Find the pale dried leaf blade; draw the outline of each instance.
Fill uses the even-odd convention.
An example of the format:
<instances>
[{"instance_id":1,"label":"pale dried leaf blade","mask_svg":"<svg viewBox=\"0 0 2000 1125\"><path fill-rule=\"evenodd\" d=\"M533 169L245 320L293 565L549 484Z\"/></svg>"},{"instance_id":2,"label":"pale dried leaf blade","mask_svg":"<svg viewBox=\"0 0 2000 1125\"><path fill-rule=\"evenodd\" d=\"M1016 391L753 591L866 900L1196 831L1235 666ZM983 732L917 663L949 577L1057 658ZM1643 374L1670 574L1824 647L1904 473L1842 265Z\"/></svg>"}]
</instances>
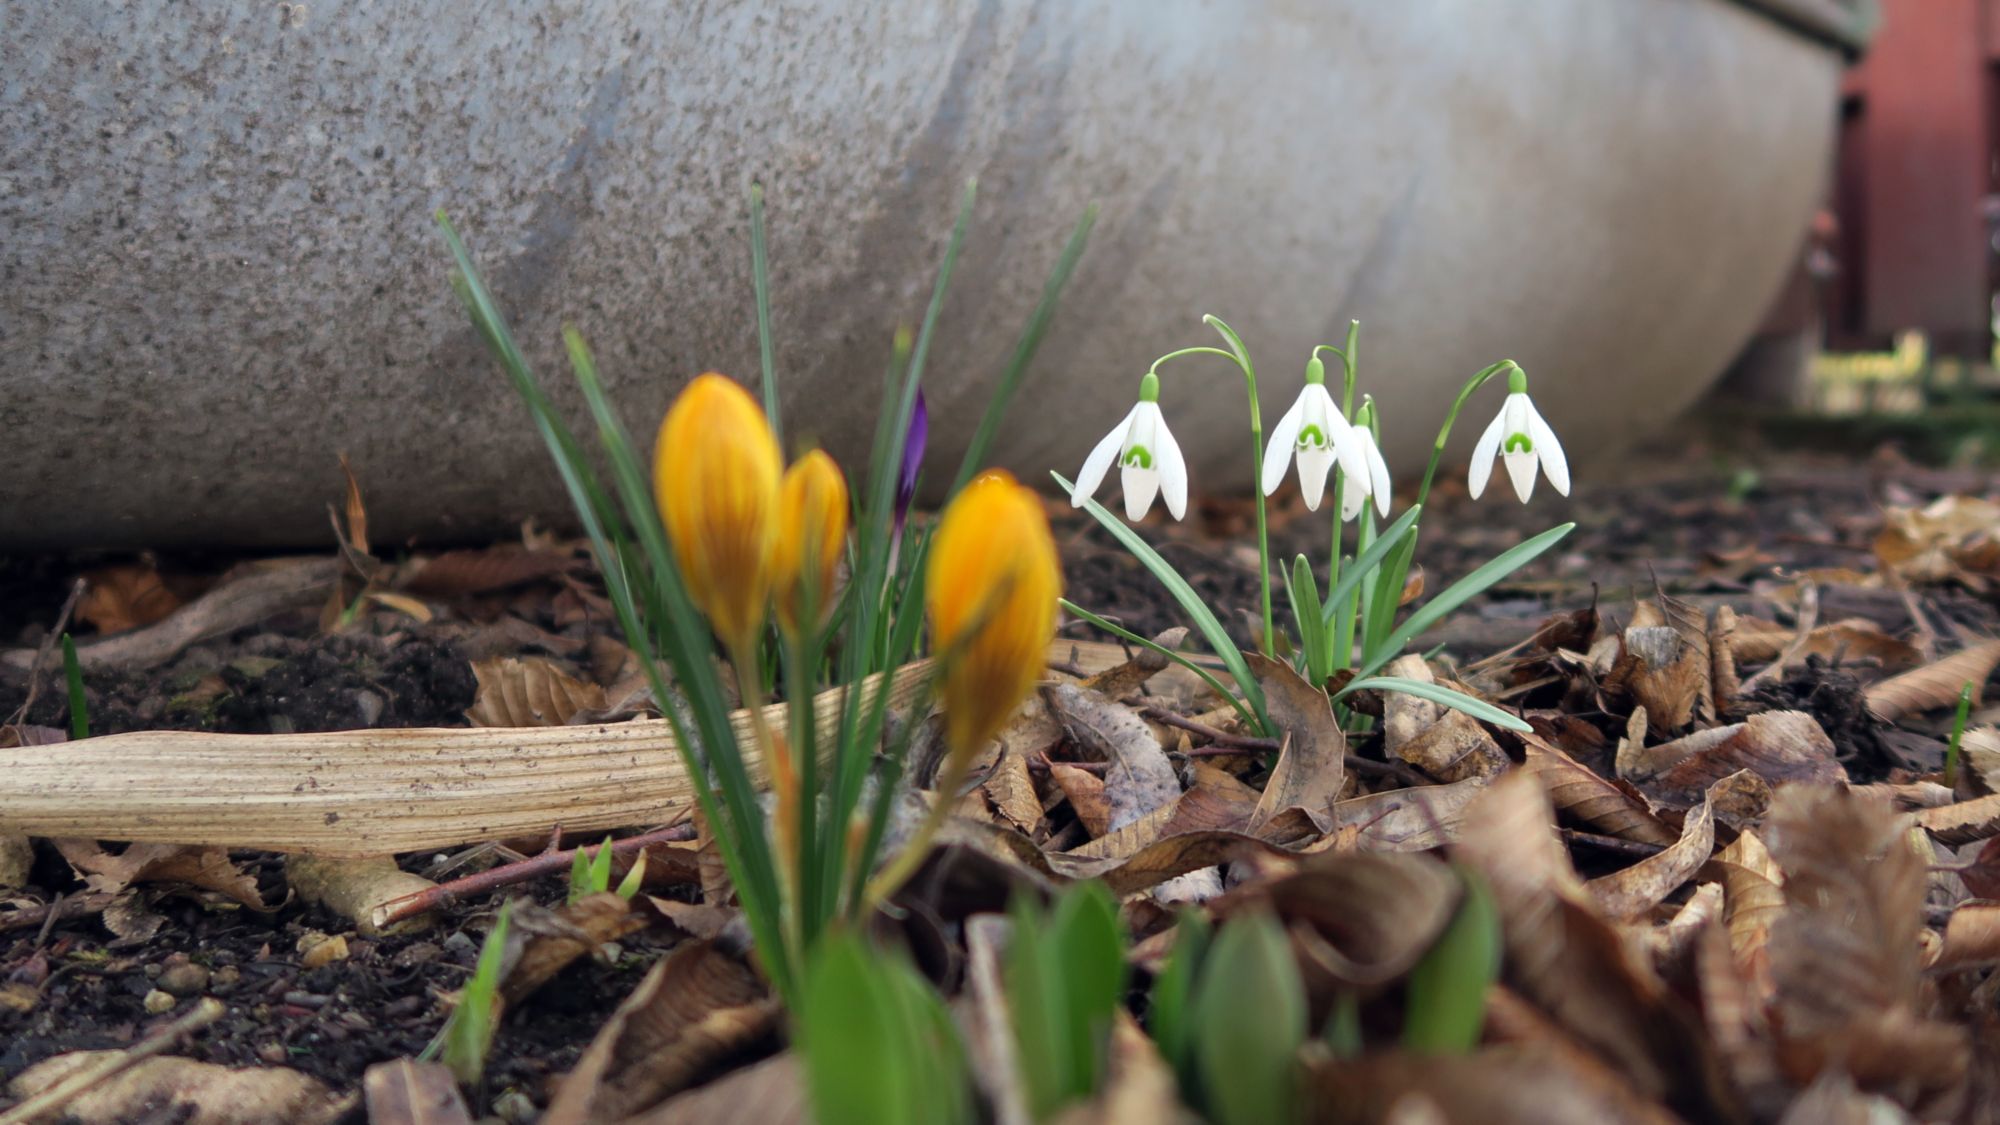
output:
<instances>
[{"instance_id":1,"label":"pale dried leaf blade","mask_svg":"<svg viewBox=\"0 0 2000 1125\"><path fill-rule=\"evenodd\" d=\"M326 1125L346 1114L353 1100L338 1096L316 1079L285 1068L233 1068L172 1056L145 1059L77 1094L63 1109L62 1119L75 1125L117 1125L140 1120L170 1120L196 1125ZM19 1074L8 1087L11 1094L24 1099L46 1090L71 1075L123 1052L78 1050L43 1061Z\"/></svg>"},{"instance_id":2,"label":"pale dried leaf blade","mask_svg":"<svg viewBox=\"0 0 2000 1125\"><path fill-rule=\"evenodd\" d=\"M1105 761L1104 794L1110 816L1109 827L1115 831L1173 803L1181 796L1181 784L1157 739L1138 713L1093 691L1066 682L1052 687L1044 694L1063 723L1089 752Z\"/></svg>"},{"instance_id":3,"label":"pale dried leaf blade","mask_svg":"<svg viewBox=\"0 0 2000 1125\"><path fill-rule=\"evenodd\" d=\"M438 1063L421 1063L405 1058L370 1066L364 1074L363 1089L370 1125L471 1125L472 1118L449 1069Z\"/></svg>"},{"instance_id":4,"label":"pale dried leaf blade","mask_svg":"<svg viewBox=\"0 0 2000 1125\"><path fill-rule=\"evenodd\" d=\"M2000 661L2000 641L1988 641L1970 647L1948 657L1873 685L1867 689L1866 698L1870 711L1885 721L1893 721L1906 715L1944 709L1955 705L1966 683L1973 684L1973 703L1977 706L1983 695L1984 684Z\"/></svg>"}]
</instances>

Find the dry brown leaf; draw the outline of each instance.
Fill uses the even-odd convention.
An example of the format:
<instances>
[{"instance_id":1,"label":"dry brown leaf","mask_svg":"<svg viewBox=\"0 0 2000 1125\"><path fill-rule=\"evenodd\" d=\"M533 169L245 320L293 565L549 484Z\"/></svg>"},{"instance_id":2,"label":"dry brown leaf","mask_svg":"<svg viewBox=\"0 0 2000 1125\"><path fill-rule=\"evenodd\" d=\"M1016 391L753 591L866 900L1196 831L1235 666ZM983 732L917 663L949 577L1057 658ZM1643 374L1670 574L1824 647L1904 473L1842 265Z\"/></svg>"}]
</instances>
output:
<instances>
[{"instance_id":1,"label":"dry brown leaf","mask_svg":"<svg viewBox=\"0 0 2000 1125\"><path fill-rule=\"evenodd\" d=\"M138 883L178 883L216 892L257 911L268 909L257 889L256 878L232 864L225 849L158 844L133 844L116 854L105 851L96 841L61 839L52 841L62 855L81 876L92 891L114 894Z\"/></svg>"},{"instance_id":2,"label":"dry brown leaf","mask_svg":"<svg viewBox=\"0 0 2000 1125\"><path fill-rule=\"evenodd\" d=\"M1930 1021L1920 1014L1919 936L1925 887L1925 864L1905 838L1907 820L1884 804L1837 789L1793 784L1778 791L1768 822L1770 853L1785 873L1786 911L1772 923L1769 950L1777 993L1774 1022L1781 1030L1779 1061L1794 1082L1807 1083L1831 1065L1846 1065L1862 1089L1887 1095L1919 1113L1947 1112L1961 1092L1969 1060L1969 1044L1960 1028Z\"/></svg>"},{"instance_id":3,"label":"dry brown leaf","mask_svg":"<svg viewBox=\"0 0 2000 1125\"><path fill-rule=\"evenodd\" d=\"M1623 693L1648 712L1650 726L1656 737L1668 737L1697 719L1710 720L1716 716L1707 621L1695 607L1662 593L1653 601L1639 603L1624 634L1621 652L1604 684L1607 690Z\"/></svg>"},{"instance_id":4,"label":"dry brown leaf","mask_svg":"<svg viewBox=\"0 0 2000 1125\"><path fill-rule=\"evenodd\" d=\"M474 662L471 666L478 684L473 705L464 712L473 725L484 727L521 727L558 726L568 724L579 712L603 710L607 702L603 687L576 679L546 657L505 657Z\"/></svg>"},{"instance_id":5,"label":"dry brown leaf","mask_svg":"<svg viewBox=\"0 0 2000 1125\"><path fill-rule=\"evenodd\" d=\"M2000 835L2000 793L1950 805L1919 810L1916 814L1916 824L1948 846L1955 847Z\"/></svg>"},{"instance_id":6,"label":"dry brown leaf","mask_svg":"<svg viewBox=\"0 0 2000 1125\"><path fill-rule=\"evenodd\" d=\"M431 880L401 870L391 857L352 859L293 854L285 859L288 884L305 902L319 904L354 922L363 936L376 936L385 932L378 920L388 904L436 886ZM423 912L389 927L386 932L405 933L429 928L434 918Z\"/></svg>"},{"instance_id":7,"label":"dry brown leaf","mask_svg":"<svg viewBox=\"0 0 2000 1125\"><path fill-rule=\"evenodd\" d=\"M1114 700L1121 700L1136 692L1155 676L1173 664L1168 658L1151 648L1138 648L1128 660L1085 678L1080 686ZM1170 651L1178 650L1188 635L1187 627L1173 627L1152 638L1153 643Z\"/></svg>"},{"instance_id":8,"label":"dry brown leaf","mask_svg":"<svg viewBox=\"0 0 2000 1125\"><path fill-rule=\"evenodd\" d=\"M1321 1061L1310 1070L1306 1120L1317 1125L1378 1125L1393 1111L1417 1116L1396 1118L1400 1121L1478 1122L1482 1125L1676 1125L1677 1117L1655 1104L1626 1077L1579 1052L1557 1053L1538 1046L1503 1046L1457 1057L1374 1053L1351 1060Z\"/></svg>"},{"instance_id":9,"label":"dry brown leaf","mask_svg":"<svg viewBox=\"0 0 2000 1125\"><path fill-rule=\"evenodd\" d=\"M77 619L92 626L100 633L118 633L156 623L170 614L183 603L163 582L157 568L148 561L103 567L84 573L86 588L74 611Z\"/></svg>"},{"instance_id":10,"label":"dry brown leaf","mask_svg":"<svg viewBox=\"0 0 2000 1125\"><path fill-rule=\"evenodd\" d=\"M1659 820L1639 797L1588 769L1536 735L1520 735L1527 752L1522 770L1538 779L1557 808L1598 832L1637 842L1669 846L1680 837Z\"/></svg>"},{"instance_id":11,"label":"dry brown leaf","mask_svg":"<svg viewBox=\"0 0 2000 1125\"><path fill-rule=\"evenodd\" d=\"M1250 666L1264 692L1268 715L1285 740L1275 767L1251 819L1250 830L1254 835L1280 813L1293 808L1301 809L1323 833L1335 825L1334 808L1345 782L1345 737L1335 719L1326 692L1306 682L1287 665L1248 652Z\"/></svg>"},{"instance_id":12,"label":"dry brown leaf","mask_svg":"<svg viewBox=\"0 0 2000 1125\"><path fill-rule=\"evenodd\" d=\"M1495 776L1510 767L1509 759L1482 724L1462 712L1403 692L1384 692L1383 733L1388 753L1421 769L1430 776L1446 782ZM1385 674L1432 684L1437 680L1422 657L1414 654L1398 658L1385 669Z\"/></svg>"},{"instance_id":13,"label":"dry brown leaf","mask_svg":"<svg viewBox=\"0 0 2000 1125\"><path fill-rule=\"evenodd\" d=\"M0 891L21 887L27 884L33 860L33 848L31 840L24 835L12 834L0 834Z\"/></svg>"},{"instance_id":14,"label":"dry brown leaf","mask_svg":"<svg viewBox=\"0 0 2000 1125\"><path fill-rule=\"evenodd\" d=\"M998 816L1020 830L1032 834L1041 822L1043 809L1025 760L1019 752L1010 746L1003 745L993 766L979 785Z\"/></svg>"},{"instance_id":15,"label":"dry brown leaf","mask_svg":"<svg viewBox=\"0 0 2000 1125\"><path fill-rule=\"evenodd\" d=\"M1812 714L1796 711L1768 711L1753 715L1744 723L1704 732L1681 741L1696 748L1684 754L1674 745L1653 748L1661 758L1674 757L1680 759L1646 785L1648 793L1675 803L1693 802L1714 783L1740 771L1749 770L1775 788L1788 783L1839 784L1848 781L1846 772L1835 758L1836 748Z\"/></svg>"},{"instance_id":16,"label":"dry brown leaf","mask_svg":"<svg viewBox=\"0 0 2000 1125\"><path fill-rule=\"evenodd\" d=\"M1908 582L1919 583L1958 580L1982 589L1995 577L1995 546L2000 543L2000 503L1981 498L1957 495L1942 497L1921 509L1890 506L1883 511L1884 525L1872 545L1883 568Z\"/></svg>"},{"instance_id":17,"label":"dry brown leaf","mask_svg":"<svg viewBox=\"0 0 2000 1125\"><path fill-rule=\"evenodd\" d=\"M419 597L445 599L498 591L559 575L576 565L575 555L567 550L533 550L514 543L485 548L447 551L433 557L413 559L400 568L391 585L397 589Z\"/></svg>"},{"instance_id":18,"label":"dry brown leaf","mask_svg":"<svg viewBox=\"0 0 2000 1125\"><path fill-rule=\"evenodd\" d=\"M1107 763L1104 779L1104 796L1110 813L1109 828L1114 831L1174 803L1181 795L1181 784L1152 730L1134 710L1074 684L1056 684L1044 693L1052 709L1084 748Z\"/></svg>"},{"instance_id":19,"label":"dry brown leaf","mask_svg":"<svg viewBox=\"0 0 2000 1125\"><path fill-rule=\"evenodd\" d=\"M659 960L600 1030L575 1067L563 1080L542 1119L543 1125L577 1125L628 1118L653 1107L712 1073L718 1066L771 1039L776 1032L779 1010L764 984L751 968L709 940L683 944Z\"/></svg>"},{"instance_id":20,"label":"dry brown leaf","mask_svg":"<svg viewBox=\"0 0 2000 1125\"><path fill-rule=\"evenodd\" d=\"M1348 845L1369 851L1424 851L1456 841L1466 808L1487 788L1488 780L1475 778L1449 784L1392 790L1342 801L1335 805L1336 836L1352 834Z\"/></svg>"},{"instance_id":21,"label":"dry brown leaf","mask_svg":"<svg viewBox=\"0 0 2000 1125\"><path fill-rule=\"evenodd\" d=\"M1582 904L1588 901L1555 829L1548 796L1532 773L1518 772L1502 776L1469 808L1454 856L1479 870L1490 884L1502 922L1508 981L1566 1031L1616 1065L1643 1096L1658 1097L1670 1087L1668 1071L1660 1059L1659 1038L1674 1025L1663 1005L1664 986L1630 944L1615 930Z\"/></svg>"},{"instance_id":22,"label":"dry brown leaf","mask_svg":"<svg viewBox=\"0 0 2000 1125\"><path fill-rule=\"evenodd\" d=\"M1738 625L1738 618L1732 606L1724 605L1717 608L1709 624L1708 647L1711 664L1710 679L1714 707L1718 714L1729 711L1740 692L1741 687L1733 641Z\"/></svg>"},{"instance_id":23,"label":"dry brown leaf","mask_svg":"<svg viewBox=\"0 0 2000 1125\"><path fill-rule=\"evenodd\" d=\"M1103 836L1109 831L1110 811L1104 795L1104 783L1097 775L1067 763L1055 762L1050 765L1051 780L1062 792L1085 829L1093 839Z\"/></svg>"},{"instance_id":24,"label":"dry brown leaf","mask_svg":"<svg viewBox=\"0 0 2000 1125\"><path fill-rule=\"evenodd\" d=\"M1973 901L1962 904L1952 911L1945 928L1942 943L1926 967L1939 972L1989 966L2000 963L2000 901Z\"/></svg>"},{"instance_id":25,"label":"dry brown leaf","mask_svg":"<svg viewBox=\"0 0 2000 1125\"><path fill-rule=\"evenodd\" d=\"M788 1050L752 1065L732 1070L717 1080L678 1094L650 1110L622 1121L618 1125L812 1125L806 1078L798 1056Z\"/></svg>"},{"instance_id":26,"label":"dry brown leaf","mask_svg":"<svg viewBox=\"0 0 2000 1125\"><path fill-rule=\"evenodd\" d=\"M1917 1120L1899 1105L1885 1098L1861 1093L1845 1069L1830 1066L1786 1108L1777 1125L1916 1125Z\"/></svg>"},{"instance_id":27,"label":"dry brown leaf","mask_svg":"<svg viewBox=\"0 0 2000 1125\"><path fill-rule=\"evenodd\" d=\"M336 1095L319 1081L297 1071L281 1068L234 1069L181 1057L147 1058L91 1087L68 1102L61 1118L76 1125L118 1125L141 1120L169 1120L187 1125L327 1125L349 1111L354 1100ZM13 1096L26 1098L50 1088L68 1076L123 1053L112 1051L74 1051L41 1062L20 1073L8 1087Z\"/></svg>"},{"instance_id":28,"label":"dry brown leaf","mask_svg":"<svg viewBox=\"0 0 2000 1125\"><path fill-rule=\"evenodd\" d=\"M1244 910L1270 909L1291 930L1308 988L1316 1000L1330 1004L1337 989L1377 986L1405 975L1430 949L1454 915L1463 896L1463 884L1447 865L1414 853L1366 853L1349 851L1316 855L1301 862L1294 871L1260 883L1248 884L1215 905L1222 918Z\"/></svg>"},{"instance_id":29,"label":"dry brown leaf","mask_svg":"<svg viewBox=\"0 0 2000 1125\"><path fill-rule=\"evenodd\" d=\"M1714 817L1711 799L1705 798L1688 814L1679 840L1662 851L1617 872L1588 882L1585 886L1602 912L1615 921L1636 920L1644 916L1687 881L1709 859L1715 843Z\"/></svg>"},{"instance_id":30,"label":"dry brown leaf","mask_svg":"<svg viewBox=\"0 0 2000 1125\"><path fill-rule=\"evenodd\" d=\"M561 970L605 944L645 929L649 921L629 900L608 892L590 895L551 911L526 900L515 905L509 936L528 938L516 959L511 959L502 982L501 996L507 1005L514 1005L556 976Z\"/></svg>"},{"instance_id":31,"label":"dry brown leaf","mask_svg":"<svg viewBox=\"0 0 2000 1125\"><path fill-rule=\"evenodd\" d=\"M1954 707L1966 683L1972 684L1974 706L1981 703L1985 683L2000 662L2000 641L1988 641L1971 647L1935 662L1870 686L1865 693L1869 710L1883 721L1893 721L1906 715Z\"/></svg>"},{"instance_id":32,"label":"dry brown leaf","mask_svg":"<svg viewBox=\"0 0 2000 1125\"><path fill-rule=\"evenodd\" d=\"M363 1087L369 1125L471 1125L472 1119L450 1070L441 1063L421 1063L405 1058L372 1065L364 1072Z\"/></svg>"},{"instance_id":33,"label":"dry brown leaf","mask_svg":"<svg viewBox=\"0 0 2000 1125\"><path fill-rule=\"evenodd\" d=\"M1766 999L1776 986L1770 982L1766 952L1771 927L1786 912L1782 873L1756 833L1745 831L1715 857L1708 870L1721 881L1725 894L1724 919L1734 957L1752 979L1761 981L1759 997Z\"/></svg>"},{"instance_id":34,"label":"dry brown leaf","mask_svg":"<svg viewBox=\"0 0 2000 1125\"><path fill-rule=\"evenodd\" d=\"M1694 946L1711 926L1721 927L1725 907L1724 887L1714 882L1704 882L1697 886L1667 923L1639 930L1639 935L1655 967L1667 976L1666 967L1679 964L1689 956Z\"/></svg>"},{"instance_id":35,"label":"dry brown leaf","mask_svg":"<svg viewBox=\"0 0 2000 1125\"><path fill-rule=\"evenodd\" d=\"M1298 855L1252 836L1229 832L1206 831L1186 833L1158 839L1126 857L1102 859L1081 858L1071 853L1050 854L1044 858L1049 872L1069 880L1101 879L1114 894L1123 896L1150 889L1167 880L1197 870L1249 858L1264 858L1286 864L1296 861Z\"/></svg>"}]
</instances>

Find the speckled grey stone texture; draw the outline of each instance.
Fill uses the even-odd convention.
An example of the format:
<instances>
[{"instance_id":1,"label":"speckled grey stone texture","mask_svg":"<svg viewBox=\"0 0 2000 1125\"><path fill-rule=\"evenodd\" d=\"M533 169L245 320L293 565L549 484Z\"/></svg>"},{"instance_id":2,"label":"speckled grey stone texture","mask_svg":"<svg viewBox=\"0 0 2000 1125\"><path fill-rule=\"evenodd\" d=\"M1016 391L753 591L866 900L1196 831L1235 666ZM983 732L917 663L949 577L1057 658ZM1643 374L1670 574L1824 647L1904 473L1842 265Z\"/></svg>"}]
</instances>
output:
<instances>
[{"instance_id":1,"label":"speckled grey stone texture","mask_svg":"<svg viewBox=\"0 0 2000 1125\"><path fill-rule=\"evenodd\" d=\"M634 430L648 434L673 389L704 367L754 380L757 363L742 190L752 176L768 184L777 345L792 430L850 456L864 446L891 327L919 318L963 179L980 178L977 216L931 362L933 478L947 476L1069 226L1088 200L1104 206L1098 231L999 449L1025 477L1070 470L1129 404L1145 362L1168 347L1213 341L1197 318L1212 310L1242 329L1262 367L1267 418L1291 401L1308 348L1362 318L1365 375L1385 407L1391 468L1413 473L1451 387L1482 363L1510 354L1531 370L1544 412L1581 455L1688 404L1747 336L1793 254L1828 158L1839 59L1719 0L794 0L496 0L492 2L0 3L0 546L323 542L343 450L365 483L378 542L479 534L566 508L543 449L451 299L431 210L451 208L545 378L573 405L558 334L565 319L586 331ZM1216 364L1170 367L1161 400L1205 489L1247 487L1241 388Z\"/></svg>"}]
</instances>

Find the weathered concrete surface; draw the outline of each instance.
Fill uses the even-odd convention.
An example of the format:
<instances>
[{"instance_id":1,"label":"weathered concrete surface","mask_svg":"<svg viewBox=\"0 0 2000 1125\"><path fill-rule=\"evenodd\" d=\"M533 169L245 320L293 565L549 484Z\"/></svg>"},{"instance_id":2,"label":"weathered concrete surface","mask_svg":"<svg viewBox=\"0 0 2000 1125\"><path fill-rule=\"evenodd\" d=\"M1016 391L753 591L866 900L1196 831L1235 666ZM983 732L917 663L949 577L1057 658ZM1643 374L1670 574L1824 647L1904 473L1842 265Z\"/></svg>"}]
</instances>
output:
<instances>
[{"instance_id":1,"label":"weathered concrete surface","mask_svg":"<svg viewBox=\"0 0 2000 1125\"><path fill-rule=\"evenodd\" d=\"M452 209L546 378L564 385L558 325L570 318L593 339L613 392L643 433L682 380L709 366L754 379L756 353L741 189L752 175L769 185L777 341L791 420L843 452L864 442L891 325L918 318L963 178L978 175L982 200L930 369L936 477L946 474L1071 222L1089 199L1104 205L1099 230L1000 448L1018 471L1074 470L1092 440L1123 413L1152 354L1211 339L1197 317L1213 310L1241 328L1264 369L1266 412L1288 404L1308 349L1361 317L1368 386L1385 402L1392 468L1411 474L1455 382L1505 354L1529 368L1545 413L1581 455L1687 405L1747 336L1792 257L1828 157L1837 56L1721 0L1250 0L1229 4L999 0L503 0L495 3L65 4L0 0L0 545L322 542L344 450L368 487L376 539L474 533L565 508L544 451L450 298L431 209ZM1198 360L1170 371L1162 401L1205 488L1247 487L1241 387Z\"/></svg>"}]
</instances>

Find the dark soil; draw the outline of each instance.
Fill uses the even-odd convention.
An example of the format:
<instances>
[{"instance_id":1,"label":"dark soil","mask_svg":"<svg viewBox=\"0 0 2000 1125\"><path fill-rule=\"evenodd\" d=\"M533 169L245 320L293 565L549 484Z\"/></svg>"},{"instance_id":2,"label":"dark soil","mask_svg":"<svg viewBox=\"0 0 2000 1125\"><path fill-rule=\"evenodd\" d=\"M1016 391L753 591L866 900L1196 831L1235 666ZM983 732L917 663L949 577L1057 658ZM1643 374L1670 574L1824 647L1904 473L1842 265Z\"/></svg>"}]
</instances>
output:
<instances>
[{"instance_id":1,"label":"dark soil","mask_svg":"<svg viewBox=\"0 0 2000 1125\"><path fill-rule=\"evenodd\" d=\"M186 1048L194 1057L227 1064L289 1064L350 1091L367 1065L419 1052L442 1025L447 994L464 983L490 920L491 899L446 909L426 934L362 940L343 919L290 902L267 915L155 888L145 894L167 923L147 941L126 947L94 916L43 927L7 925L7 910L83 889L45 844L30 888L0 908L0 1081L64 1050L128 1045L168 1015L146 1013L143 998L185 963L207 971L206 991L228 1002L229 1015ZM1893 473L1796 463L1754 481L1718 469L1630 485L1580 479L1573 499L1545 491L1524 508L1504 488L1471 503L1458 480L1439 484L1418 560L1433 592L1524 537L1566 519L1579 524L1568 540L1469 607L1446 638L1456 656L1473 659L1526 638L1546 614L1598 603L1611 618L1656 586L1681 596L1743 597L1801 567L1864 566L1880 500L1933 494ZM502 616L578 658L594 626L555 611L552 585L423 625L386 611L367 615L352 632L320 636L316 613L300 613L188 651L158 670L86 677L93 733L162 728L238 732L317 731L380 726L461 725L475 689L468 658L493 653L492 636L477 631ZM489 1068L489 1093L513 1087L543 1102L547 1080L568 1068L658 951L639 939L612 966L585 960L508 1015ZM1142 530L1246 643L1257 622L1256 554L1248 505L1213 502L1186 525L1164 526L1157 515ZM1102 531L1062 506L1057 529L1070 599L1149 635L1185 621L1166 593ZM1839 668L1817 663L1767 688L1769 703L1809 710L1820 718L1858 778L1923 767L1935 739L1889 739L1859 708L1859 689ZM35 644L52 625L79 564L75 559L0 559L0 645ZM1273 557L1325 554L1328 513L1304 513L1290 488L1273 507ZM1923 604L1932 624L1989 636L2000 630L1992 604L1961 590L1927 590ZM299 965L300 938L312 931L348 935L350 957L309 971ZM58 669L39 686L27 722L66 728L69 708ZM1912 625L1901 599L1825 609L1823 620L1858 611L1901 633ZM12 716L29 694L24 676L0 673L0 722ZM273 902L286 899L278 857L251 854ZM533 890L544 897L563 893L557 878Z\"/></svg>"}]
</instances>

